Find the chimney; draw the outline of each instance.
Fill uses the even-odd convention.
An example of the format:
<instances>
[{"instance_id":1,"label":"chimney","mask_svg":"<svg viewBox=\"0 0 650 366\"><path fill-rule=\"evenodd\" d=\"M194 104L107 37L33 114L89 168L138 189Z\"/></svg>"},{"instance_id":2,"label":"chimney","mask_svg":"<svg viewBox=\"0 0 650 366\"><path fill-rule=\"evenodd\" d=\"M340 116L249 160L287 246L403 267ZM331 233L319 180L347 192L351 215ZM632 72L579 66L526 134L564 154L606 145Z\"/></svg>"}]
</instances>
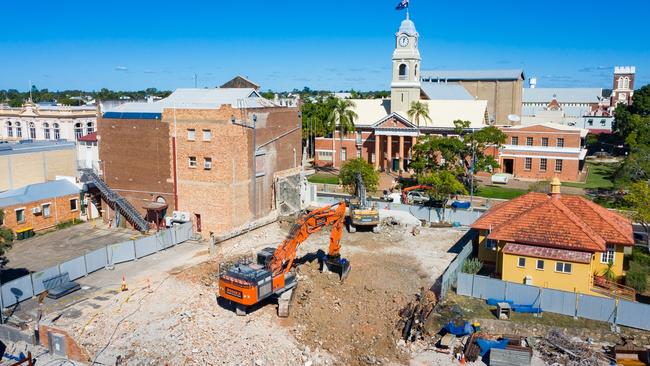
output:
<instances>
[{"instance_id":1,"label":"chimney","mask_svg":"<svg viewBox=\"0 0 650 366\"><path fill-rule=\"evenodd\" d=\"M559 178L555 177L550 181L551 190L550 195L553 197L559 198L561 194L561 182Z\"/></svg>"}]
</instances>

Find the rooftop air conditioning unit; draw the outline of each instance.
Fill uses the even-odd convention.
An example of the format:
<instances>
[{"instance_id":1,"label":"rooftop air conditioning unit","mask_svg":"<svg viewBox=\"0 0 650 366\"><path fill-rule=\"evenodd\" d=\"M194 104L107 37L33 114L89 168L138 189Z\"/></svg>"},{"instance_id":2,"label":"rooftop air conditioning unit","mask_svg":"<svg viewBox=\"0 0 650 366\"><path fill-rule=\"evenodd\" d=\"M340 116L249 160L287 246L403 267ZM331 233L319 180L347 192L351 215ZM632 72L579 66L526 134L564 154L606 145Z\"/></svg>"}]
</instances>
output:
<instances>
[{"instance_id":1,"label":"rooftop air conditioning unit","mask_svg":"<svg viewBox=\"0 0 650 366\"><path fill-rule=\"evenodd\" d=\"M190 213L188 212L173 211L172 216L172 220L175 222L189 222L190 220Z\"/></svg>"},{"instance_id":2,"label":"rooftop air conditioning unit","mask_svg":"<svg viewBox=\"0 0 650 366\"><path fill-rule=\"evenodd\" d=\"M32 213L36 215L36 214L40 214L41 212L41 208L39 207L35 207L33 208L32 209Z\"/></svg>"}]
</instances>

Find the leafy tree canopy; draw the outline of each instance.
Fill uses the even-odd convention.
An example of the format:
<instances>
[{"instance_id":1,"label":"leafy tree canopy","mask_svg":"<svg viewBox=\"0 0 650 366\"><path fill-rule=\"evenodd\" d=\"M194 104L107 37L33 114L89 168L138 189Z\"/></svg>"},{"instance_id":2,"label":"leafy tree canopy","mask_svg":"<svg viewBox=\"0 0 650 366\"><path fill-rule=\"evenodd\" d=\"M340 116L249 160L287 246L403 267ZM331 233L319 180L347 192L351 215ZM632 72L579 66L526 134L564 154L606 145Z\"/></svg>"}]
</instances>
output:
<instances>
[{"instance_id":1,"label":"leafy tree canopy","mask_svg":"<svg viewBox=\"0 0 650 366\"><path fill-rule=\"evenodd\" d=\"M625 196L625 200L629 203L633 212L631 216L632 220L642 225L647 233L650 234L650 184L645 181L641 181L634 183L630 186L629 193Z\"/></svg>"},{"instance_id":2,"label":"leafy tree canopy","mask_svg":"<svg viewBox=\"0 0 650 366\"><path fill-rule=\"evenodd\" d=\"M14 235L13 231L0 225L0 266L1 266L7 263L6 255L7 251L11 248L13 243ZM4 222L4 211L0 209L0 222Z\"/></svg>"},{"instance_id":3,"label":"leafy tree canopy","mask_svg":"<svg viewBox=\"0 0 650 366\"><path fill-rule=\"evenodd\" d=\"M360 158L346 162L341 168L339 174L339 178L341 182L346 188L351 193L356 191L356 173L360 173L367 190L369 192L375 191L377 189L379 182L379 175L372 165L361 158Z\"/></svg>"}]
</instances>

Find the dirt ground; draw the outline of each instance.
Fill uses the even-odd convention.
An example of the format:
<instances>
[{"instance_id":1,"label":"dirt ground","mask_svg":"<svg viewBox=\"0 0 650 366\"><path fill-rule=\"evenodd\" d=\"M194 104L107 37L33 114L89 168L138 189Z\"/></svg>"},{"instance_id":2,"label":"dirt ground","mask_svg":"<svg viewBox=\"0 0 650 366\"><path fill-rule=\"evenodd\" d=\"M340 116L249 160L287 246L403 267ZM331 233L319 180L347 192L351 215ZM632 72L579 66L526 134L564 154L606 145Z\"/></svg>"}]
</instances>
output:
<instances>
[{"instance_id":1,"label":"dirt ground","mask_svg":"<svg viewBox=\"0 0 650 366\"><path fill-rule=\"evenodd\" d=\"M127 292L108 290L67 309L55 324L68 331L87 351L91 359L103 364L114 364L119 357L127 365L310 365L408 364L411 356L406 348L398 347L398 311L423 287L429 287L456 255L448 251L465 232L459 230L423 228L418 236L413 236L410 229L395 227L378 234L369 232L345 233L342 242L342 255L351 261L352 270L343 284L335 274L320 273L316 261L303 263L296 269L299 281L289 318L278 318L274 302L262 304L244 317L237 317L230 307L217 300L217 275L219 263L243 256L252 256L263 247L276 247L286 235L289 226L272 224L218 245L216 254L211 260L206 253L200 253L201 264L185 267L181 264L158 275L132 279ZM298 251L298 258L327 249L329 229L313 235Z\"/></svg>"}]
</instances>

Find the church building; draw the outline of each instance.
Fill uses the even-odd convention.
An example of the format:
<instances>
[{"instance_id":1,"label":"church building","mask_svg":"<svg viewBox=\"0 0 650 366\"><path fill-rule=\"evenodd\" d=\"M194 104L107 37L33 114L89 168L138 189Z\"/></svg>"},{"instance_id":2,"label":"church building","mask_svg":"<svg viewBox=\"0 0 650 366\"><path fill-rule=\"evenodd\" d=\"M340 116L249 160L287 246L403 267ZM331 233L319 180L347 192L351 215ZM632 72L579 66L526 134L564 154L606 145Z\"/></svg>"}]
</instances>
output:
<instances>
[{"instance_id":1,"label":"church building","mask_svg":"<svg viewBox=\"0 0 650 366\"><path fill-rule=\"evenodd\" d=\"M338 168L346 161L361 158L373 164L379 171L407 171L412 149L420 137L431 134L444 135L453 135L455 129L454 120L470 121L469 130L480 129L488 125L487 110L488 104L487 100L478 100L460 85L451 83L438 83L422 82L421 71L421 58L418 46L419 36L414 23L407 15L395 36L395 47L392 57L391 99L351 99L354 104L353 109L358 117L355 121L355 132L341 137L337 130L332 137L320 137L315 140L316 157L314 161L317 166L328 166ZM413 121L407 114L413 102L418 101L428 106L429 120L422 117Z\"/></svg>"}]
</instances>

